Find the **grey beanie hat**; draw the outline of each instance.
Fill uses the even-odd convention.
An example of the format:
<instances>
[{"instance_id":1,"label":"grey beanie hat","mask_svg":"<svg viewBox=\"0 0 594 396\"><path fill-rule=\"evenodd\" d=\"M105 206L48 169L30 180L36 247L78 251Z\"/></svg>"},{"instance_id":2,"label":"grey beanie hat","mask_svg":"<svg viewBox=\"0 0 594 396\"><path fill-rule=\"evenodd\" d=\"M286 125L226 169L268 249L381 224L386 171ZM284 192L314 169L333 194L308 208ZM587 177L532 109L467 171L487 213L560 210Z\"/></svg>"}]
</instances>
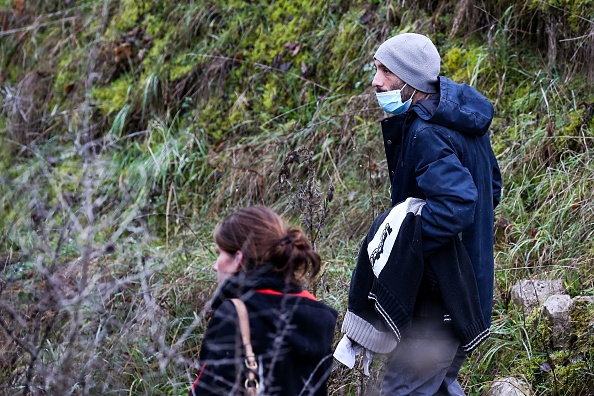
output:
<instances>
[{"instance_id":1,"label":"grey beanie hat","mask_svg":"<svg viewBox=\"0 0 594 396\"><path fill-rule=\"evenodd\" d=\"M438 78L440 71L440 56L436 48L430 39L426 36L414 33L404 33L393 37L381 44L376 53L374 58L380 62L407 84L420 91L427 93L436 93L438 89Z\"/></svg>"}]
</instances>

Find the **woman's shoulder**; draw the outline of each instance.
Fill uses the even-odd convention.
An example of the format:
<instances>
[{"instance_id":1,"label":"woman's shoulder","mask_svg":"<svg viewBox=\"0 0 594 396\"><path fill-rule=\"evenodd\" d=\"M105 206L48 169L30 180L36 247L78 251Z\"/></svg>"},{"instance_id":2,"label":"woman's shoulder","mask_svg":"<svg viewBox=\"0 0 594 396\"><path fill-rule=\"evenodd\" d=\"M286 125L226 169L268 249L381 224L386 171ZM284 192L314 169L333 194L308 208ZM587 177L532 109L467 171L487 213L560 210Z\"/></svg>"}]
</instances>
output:
<instances>
[{"instance_id":1,"label":"woman's shoulder","mask_svg":"<svg viewBox=\"0 0 594 396\"><path fill-rule=\"evenodd\" d=\"M312 320L320 320L323 316L331 320L335 320L339 313L333 308L324 302L317 299L311 292L305 290L299 293L290 293L286 294L280 293L272 293L268 291L257 291L248 297L245 303L259 310L272 309L272 310L281 308L288 309L295 313L300 312L306 315L311 315Z\"/></svg>"},{"instance_id":2,"label":"woman's shoulder","mask_svg":"<svg viewBox=\"0 0 594 396\"><path fill-rule=\"evenodd\" d=\"M279 309L286 309L290 308L291 311L305 313L318 320L322 317L326 317L330 320L336 320L338 313L336 310L324 302L319 300L310 292L305 289L298 293L284 293L271 289L264 289L260 290L252 290L242 295L237 297L244 302L250 315L250 319L263 318L267 316L273 316L277 315ZM227 298L222 301L214 311L211 321L222 322L233 324L237 324L237 311L231 299Z\"/></svg>"}]
</instances>

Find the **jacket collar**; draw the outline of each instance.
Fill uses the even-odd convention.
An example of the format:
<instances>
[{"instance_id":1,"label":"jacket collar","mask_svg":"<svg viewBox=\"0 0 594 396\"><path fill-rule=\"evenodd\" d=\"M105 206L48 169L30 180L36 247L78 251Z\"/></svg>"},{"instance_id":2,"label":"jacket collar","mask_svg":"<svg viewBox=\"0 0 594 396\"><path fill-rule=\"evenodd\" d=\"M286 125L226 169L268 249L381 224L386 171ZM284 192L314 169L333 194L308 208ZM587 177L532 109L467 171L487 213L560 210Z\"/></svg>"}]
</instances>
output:
<instances>
[{"instance_id":1,"label":"jacket collar","mask_svg":"<svg viewBox=\"0 0 594 396\"><path fill-rule=\"evenodd\" d=\"M256 290L263 289L273 290L285 293L296 294L302 292L303 288L299 283L295 283L284 279L281 275L272 271L272 265L265 264L249 274L242 272L229 278L215 291L214 295L209 304L212 309L216 309L221 303L227 299L240 297Z\"/></svg>"}]
</instances>

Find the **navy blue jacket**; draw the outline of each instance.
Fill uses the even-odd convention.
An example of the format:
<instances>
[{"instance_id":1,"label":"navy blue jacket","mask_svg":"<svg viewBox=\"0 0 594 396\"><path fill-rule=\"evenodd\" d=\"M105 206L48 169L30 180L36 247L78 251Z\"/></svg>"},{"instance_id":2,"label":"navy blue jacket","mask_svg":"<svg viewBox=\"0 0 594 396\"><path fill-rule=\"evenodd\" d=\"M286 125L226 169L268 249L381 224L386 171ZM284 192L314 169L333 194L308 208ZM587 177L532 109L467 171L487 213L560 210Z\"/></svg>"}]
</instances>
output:
<instances>
[{"instance_id":1,"label":"navy blue jacket","mask_svg":"<svg viewBox=\"0 0 594 396\"><path fill-rule=\"evenodd\" d=\"M427 100L420 101L404 114L387 118L381 121L384 143L391 183L391 198L393 206L409 197L424 199L426 203L422 213L422 233L424 256L428 257L446 243L455 235L460 235L472 262L478 287L482 313L487 324L491 323L494 278L493 235L494 211L501 197L501 177L499 168L491 146L488 131L494 112L492 104L475 89L465 84L458 84L440 75L440 92Z\"/></svg>"}]
</instances>

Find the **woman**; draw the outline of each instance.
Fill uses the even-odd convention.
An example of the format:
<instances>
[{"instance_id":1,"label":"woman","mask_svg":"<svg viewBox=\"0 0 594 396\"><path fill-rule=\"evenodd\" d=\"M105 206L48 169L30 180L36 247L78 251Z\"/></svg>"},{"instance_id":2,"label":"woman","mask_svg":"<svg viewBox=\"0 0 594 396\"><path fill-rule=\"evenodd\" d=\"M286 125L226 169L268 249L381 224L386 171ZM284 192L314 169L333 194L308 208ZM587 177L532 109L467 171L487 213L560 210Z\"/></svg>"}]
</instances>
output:
<instances>
[{"instance_id":1,"label":"woman","mask_svg":"<svg viewBox=\"0 0 594 396\"><path fill-rule=\"evenodd\" d=\"M286 226L278 215L264 206L255 206L242 209L232 214L216 227L214 235L218 257L213 267L217 274L219 287L211 302L213 314L203 339L198 377L190 389L190 395L246 395L246 369L237 311L230 298L240 298L247 308L253 349L258 363L258 390L260 395L326 395L332 360L331 346L338 312L318 301L302 285L302 281L313 278L320 270L321 260L299 228Z\"/></svg>"}]
</instances>

